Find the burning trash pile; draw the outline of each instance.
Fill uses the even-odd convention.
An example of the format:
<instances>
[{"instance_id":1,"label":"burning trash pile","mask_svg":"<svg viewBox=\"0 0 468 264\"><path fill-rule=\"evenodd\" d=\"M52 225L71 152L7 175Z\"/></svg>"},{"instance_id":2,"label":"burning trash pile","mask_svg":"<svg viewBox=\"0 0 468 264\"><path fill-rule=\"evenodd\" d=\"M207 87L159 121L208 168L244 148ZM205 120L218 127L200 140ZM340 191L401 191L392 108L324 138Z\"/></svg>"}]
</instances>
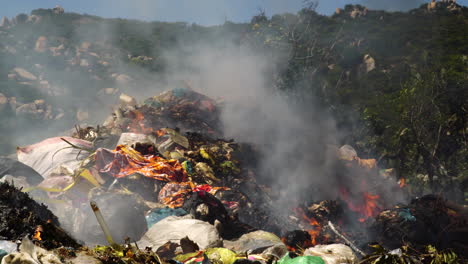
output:
<instances>
[{"instance_id":1,"label":"burning trash pile","mask_svg":"<svg viewBox=\"0 0 468 264\"><path fill-rule=\"evenodd\" d=\"M418 261L419 255L406 249L410 246L417 247L428 243L445 248L461 249L467 245L462 226L466 223L466 211L439 199L424 197L412 203L386 210L389 206L381 199L385 194L378 194L368 176L379 175L373 180L388 185L389 170L378 171L375 160L360 159L353 148L346 145L337 150L337 161L343 178L350 170L363 177L354 179L360 188L338 187L337 200L309 201L285 209L288 213L281 215L273 213L275 198L271 187L257 183L258 165L261 153L256 146L222 139L223 130L220 118L222 103L189 89L175 89L145 100L141 105L128 95L121 95L120 104L102 126L81 128L77 126L69 136L50 138L35 144L18 148L17 161L5 158L0 162L2 182L12 182L19 190L6 183L1 184L0 249L5 241L10 247L1 263L181 263L251 264L255 263L306 264L358 263L358 256L368 263L384 258ZM383 250L374 252L367 247L369 241L376 241L390 249L405 248L397 252ZM428 260L450 253L432 248L423 256ZM416 228L431 229L431 234L421 230L422 235L411 235ZM37 204L26 193L49 208ZM11 244L20 243L19 250Z\"/></svg>"}]
</instances>

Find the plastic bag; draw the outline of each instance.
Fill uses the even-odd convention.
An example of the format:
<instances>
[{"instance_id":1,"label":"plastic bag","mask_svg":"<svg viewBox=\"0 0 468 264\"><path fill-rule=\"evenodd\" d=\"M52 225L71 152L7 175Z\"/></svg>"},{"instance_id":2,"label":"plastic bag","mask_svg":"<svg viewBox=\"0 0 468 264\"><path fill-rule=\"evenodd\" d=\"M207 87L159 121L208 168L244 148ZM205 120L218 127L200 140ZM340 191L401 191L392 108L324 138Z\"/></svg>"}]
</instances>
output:
<instances>
[{"instance_id":1,"label":"plastic bag","mask_svg":"<svg viewBox=\"0 0 468 264\"><path fill-rule=\"evenodd\" d=\"M325 264L324 260L320 257L316 256L300 256L293 258L291 258L289 254L287 254L281 258L277 263L278 264Z\"/></svg>"}]
</instances>

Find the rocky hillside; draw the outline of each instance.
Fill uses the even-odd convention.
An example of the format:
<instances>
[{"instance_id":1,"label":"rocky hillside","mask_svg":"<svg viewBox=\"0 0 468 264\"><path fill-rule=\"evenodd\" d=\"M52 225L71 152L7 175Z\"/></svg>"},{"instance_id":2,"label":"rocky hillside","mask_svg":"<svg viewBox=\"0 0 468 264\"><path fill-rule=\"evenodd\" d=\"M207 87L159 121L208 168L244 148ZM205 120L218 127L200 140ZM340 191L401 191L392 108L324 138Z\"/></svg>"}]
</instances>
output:
<instances>
[{"instance_id":1,"label":"rocky hillside","mask_svg":"<svg viewBox=\"0 0 468 264\"><path fill-rule=\"evenodd\" d=\"M11 153L15 146L31 138L47 136L50 132L63 130L73 124L93 121L100 118L100 112L95 110L116 102L121 93L132 94L141 87L150 87L157 80L164 82L166 73L174 67L167 58L166 52L181 44L188 46L208 41L250 48L263 55L276 58L274 71L266 73L271 86L285 93L299 105L319 104L334 116L344 135L342 143L352 143L363 153L380 157L387 167L394 167L403 175L417 176L441 187L443 182L435 183L434 179L466 182L467 166L467 118L468 8L457 5L454 1L436 1L407 12L394 12L374 11L358 5L347 5L330 17L318 15L314 10L306 8L295 14L280 14L269 17L262 13L253 17L250 23L238 24L227 22L223 25L210 27L180 23L147 22L119 19L104 19L99 17L65 12L62 8L32 10L31 15L21 14L11 19L3 18L0 24L0 114L2 118L0 148L3 154ZM184 48L187 55L195 51Z\"/></svg>"}]
</instances>

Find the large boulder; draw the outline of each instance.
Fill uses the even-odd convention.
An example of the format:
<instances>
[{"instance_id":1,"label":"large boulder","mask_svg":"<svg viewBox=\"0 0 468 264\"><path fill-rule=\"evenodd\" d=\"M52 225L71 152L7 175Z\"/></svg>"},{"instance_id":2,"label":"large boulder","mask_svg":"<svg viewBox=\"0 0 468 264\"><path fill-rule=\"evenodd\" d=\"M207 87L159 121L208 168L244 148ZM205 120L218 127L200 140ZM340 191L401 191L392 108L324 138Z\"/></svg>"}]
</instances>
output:
<instances>
[{"instance_id":1,"label":"large boulder","mask_svg":"<svg viewBox=\"0 0 468 264\"><path fill-rule=\"evenodd\" d=\"M126 94L122 93L119 97L120 104L123 106L131 106L133 107L137 105L137 103L136 99Z\"/></svg>"},{"instance_id":2,"label":"large boulder","mask_svg":"<svg viewBox=\"0 0 468 264\"><path fill-rule=\"evenodd\" d=\"M368 54L366 54L363 59L363 65L366 73L368 73L376 68L375 63L375 59L373 58Z\"/></svg>"},{"instance_id":3,"label":"large boulder","mask_svg":"<svg viewBox=\"0 0 468 264\"><path fill-rule=\"evenodd\" d=\"M115 79L117 84L121 86L126 86L131 82L133 81L133 78L125 74L120 74L115 77Z\"/></svg>"},{"instance_id":4,"label":"large boulder","mask_svg":"<svg viewBox=\"0 0 468 264\"><path fill-rule=\"evenodd\" d=\"M2 17L1 21L0 22L0 27L8 27L10 24L10 22L7 17Z\"/></svg>"},{"instance_id":5,"label":"large boulder","mask_svg":"<svg viewBox=\"0 0 468 264\"><path fill-rule=\"evenodd\" d=\"M55 8L52 9L54 14L63 14L64 12L64 7L63 9L60 5L56 5Z\"/></svg>"},{"instance_id":6,"label":"large boulder","mask_svg":"<svg viewBox=\"0 0 468 264\"><path fill-rule=\"evenodd\" d=\"M37 24L41 22L42 18L40 16L34 15L32 15L28 17L27 21L28 23Z\"/></svg>"},{"instance_id":7,"label":"large boulder","mask_svg":"<svg viewBox=\"0 0 468 264\"><path fill-rule=\"evenodd\" d=\"M183 218L183 217L170 216L153 225L137 244L140 248L151 247L154 249L158 248L169 241L177 243L183 238L187 237L198 245L202 249L222 246L222 240L216 228L212 225L206 222L200 220Z\"/></svg>"},{"instance_id":8,"label":"large boulder","mask_svg":"<svg viewBox=\"0 0 468 264\"><path fill-rule=\"evenodd\" d=\"M29 118L44 120L53 118L52 113L52 106L48 104L46 104L44 100L40 99L42 100L36 100L33 102L19 106L16 109L16 115L19 116L23 116Z\"/></svg>"},{"instance_id":9,"label":"large boulder","mask_svg":"<svg viewBox=\"0 0 468 264\"><path fill-rule=\"evenodd\" d=\"M431 2L427 4L427 10L430 11L434 10L435 9L437 5L436 0L432 0Z\"/></svg>"},{"instance_id":10,"label":"large boulder","mask_svg":"<svg viewBox=\"0 0 468 264\"><path fill-rule=\"evenodd\" d=\"M41 53L46 51L48 47L47 42L47 38L44 36L40 36L36 41L35 45L35 49L34 50Z\"/></svg>"},{"instance_id":11,"label":"large boulder","mask_svg":"<svg viewBox=\"0 0 468 264\"><path fill-rule=\"evenodd\" d=\"M8 99L4 94L0 93L0 112L1 112L7 107L8 103Z\"/></svg>"},{"instance_id":12,"label":"large boulder","mask_svg":"<svg viewBox=\"0 0 468 264\"><path fill-rule=\"evenodd\" d=\"M368 11L368 9L364 7L354 6L350 13L349 14L350 17L354 19L361 17L363 17L367 15Z\"/></svg>"}]
</instances>

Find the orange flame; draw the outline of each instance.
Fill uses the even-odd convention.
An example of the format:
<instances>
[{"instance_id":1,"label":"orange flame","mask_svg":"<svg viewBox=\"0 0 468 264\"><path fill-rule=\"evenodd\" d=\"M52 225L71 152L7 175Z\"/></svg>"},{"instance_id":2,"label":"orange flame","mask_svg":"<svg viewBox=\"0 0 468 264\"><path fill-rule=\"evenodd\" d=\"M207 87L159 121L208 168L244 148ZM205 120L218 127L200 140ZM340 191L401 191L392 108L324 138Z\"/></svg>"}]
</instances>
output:
<instances>
[{"instance_id":1,"label":"orange flame","mask_svg":"<svg viewBox=\"0 0 468 264\"><path fill-rule=\"evenodd\" d=\"M296 248L292 247L288 245L287 246L287 241L285 237L282 237L281 239L283 243L284 244L285 244L288 250L288 251L293 252L297 251L296 250Z\"/></svg>"},{"instance_id":2,"label":"orange flame","mask_svg":"<svg viewBox=\"0 0 468 264\"><path fill-rule=\"evenodd\" d=\"M145 120L143 113L137 110L134 110L131 112L134 116L131 122L127 127L127 130L134 133L141 133L148 134L153 132L153 128L149 127L149 128L145 126L144 120Z\"/></svg>"},{"instance_id":3,"label":"orange flame","mask_svg":"<svg viewBox=\"0 0 468 264\"><path fill-rule=\"evenodd\" d=\"M405 180L405 178L400 178L399 182L398 180L399 186L401 188L402 188L406 185Z\"/></svg>"},{"instance_id":4,"label":"orange flame","mask_svg":"<svg viewBox=\"0 0 468 264\"><path fill-rule=\"evenodd\" d=\"M159 137L163 136L167 133L166 130L162 129L156 131L156 135Z\"/></svg>"},{"instance_id":5,"label":"orange flame","mask_svg":"<svg viewBox=\"0 0 468 264\"><path fill-rule=\"evenodd\" d=\"M42 226L37 226L33 238L34 239L41 241L42 240L41 236L42 230L43 232Z\"/></svg>"},{"instance_id":6,"label":"orange flame","mask_svg":"<svg viewBox=\"0 0 468 264\"><path fill-rule=\"evenodd\" d=\"M314 246L318 244L318 239L320 235L322 228L320 224L315 218L307 216L302 208L297 208L293 210L298 216L302 218L305 222L309 224L310 228L310 229L305 230L310 234L311 238L311 245Z\"/></svg>"},{"instance_id":7,"label":"orange flame","mask_svg":"<svg viewBox=\"0 0 468 264\"><path fill-rule=\"evenodd\" d=\"M345 188L341 188L340 192L343 200L346 202L350 210L358 213L362 216L357 220L360 222L365 222L368 218L377 216L382 209L378 202L380 195L373 195L366 191L362 193L357 202L351 200L349 193Z\"/></svg>"}]
</instances>

